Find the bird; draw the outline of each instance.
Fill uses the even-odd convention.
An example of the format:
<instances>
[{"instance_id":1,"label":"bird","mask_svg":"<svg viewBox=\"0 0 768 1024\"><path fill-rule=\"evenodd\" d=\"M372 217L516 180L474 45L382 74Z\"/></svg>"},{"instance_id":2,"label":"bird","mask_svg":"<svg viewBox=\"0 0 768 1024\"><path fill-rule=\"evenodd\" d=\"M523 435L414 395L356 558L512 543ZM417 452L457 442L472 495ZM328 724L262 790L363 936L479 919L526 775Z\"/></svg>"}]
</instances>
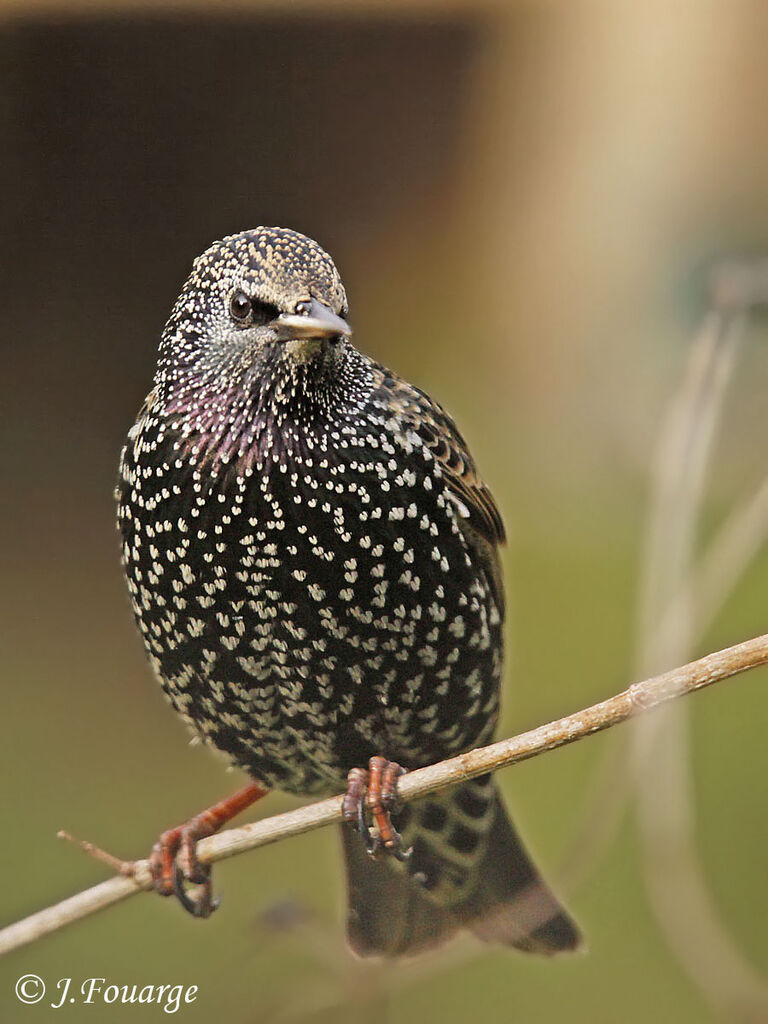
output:
<instances>
[{"instance_id":1,"label":"bird","mask_svg":"<svg viewBox=\"0 0 768 1024\"><path fill-rule=\"evenodd\" d=\"M487 743L497 726L503 666L504 589L499 553L505 537L501 514L454 421L428 394L370 358L353 344L345 290L333 260L317 242L291 229L259 227L218 240L197 258L162 332L153 384L123 447L116 491L122 560L133 610L152 668L172 706L199 738L244 772L250 782L237 793L160 836L149 856L155 888L201 918L215 910L209 867L197 859L196 842L273 789L308 797L344 793L341 831L347 883L349 945L360 956L400 957L437 947L463 928L488 941L543 955L578 949L580 930L536 869L509 818L493 776L485 775L400 806L396 787L402 774ZM399 329L395 296L392 329Z\"/></svg>"}]
</instances>

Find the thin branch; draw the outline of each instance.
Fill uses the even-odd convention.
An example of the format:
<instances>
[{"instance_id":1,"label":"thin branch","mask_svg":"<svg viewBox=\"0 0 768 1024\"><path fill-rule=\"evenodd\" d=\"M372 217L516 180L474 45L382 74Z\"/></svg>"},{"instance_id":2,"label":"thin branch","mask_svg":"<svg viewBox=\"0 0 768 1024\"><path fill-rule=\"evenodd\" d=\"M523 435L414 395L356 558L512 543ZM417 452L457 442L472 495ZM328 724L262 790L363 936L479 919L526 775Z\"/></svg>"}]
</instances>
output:
<instances>
[{"instance_id":1,"label":"thin branch","mask_svg":"<svg viewBox=\"0 0 768 1024\"><path fill-rule=\"evenodd\" d=\"M399 795L406 802L425 796L452 785L522 761L604 730L664 703L768 662L768 638L766 634L714 653L680 667L632 685L617 695L563 718L510 738L410 773L401 779ZM115 877L35 914L0 931L0 954L16 949L83 917L152 887L148 861L135 861L132 877ZM201 861L211 863L320 827L341 822L341 797L337 796L295 810L224 832L201 841L198 850Z\"/></svg>"},{"instance_id":2,"label":"thin branch","mask_svg":"<svg viewBox=\"0 0 768 1024\"><path fill-rule=\"evenodd\" d=\"M757 557L768 537L768 477L752 496L746 499L731 512L698 560L683 588L684 592L678 595L671 607L670 615L678 615L674 604L687 601L694 609L693 617L696 635L700 636L715 618Z\"/></svg>"}]
</instances>

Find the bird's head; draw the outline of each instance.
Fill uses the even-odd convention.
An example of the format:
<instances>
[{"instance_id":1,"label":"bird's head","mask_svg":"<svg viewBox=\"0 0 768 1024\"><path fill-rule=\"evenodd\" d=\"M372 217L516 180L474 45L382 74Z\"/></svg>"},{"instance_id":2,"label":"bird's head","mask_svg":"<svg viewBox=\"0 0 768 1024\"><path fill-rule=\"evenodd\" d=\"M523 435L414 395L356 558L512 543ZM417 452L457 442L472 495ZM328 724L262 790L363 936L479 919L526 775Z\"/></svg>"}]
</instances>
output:
<instances>
[{"instance_id":1,"label":"bird's head","mask_svg":"<svg viewBox=\"0 0 768 1024\"><path fill-rule=\"evenodd\" d=\"M261 227L217 241L197 258L163 332L155 378L153 416L163 416L174 432L180 433L194 459L221 462L267 458L279 460L305 442L308 432L350 414L363 391L367 362L349 343L350 329L346 321L347 305L343 286L332 260L314 241L291 230Z\"/></svg>"},{"instance_id":2,"label":"bird's head","mask_svg":"<svg viewBox=\"0 0 768 1024\"><path fill-rule=\"evenodd\" d=\"M243 373L259 373L278 364L286 367L317 361L350 336L351 330L345 319L347 308L345 291L333 261L315 241L289 229L260 227L217 241L196 259L164 332L160 352L160 368L193 369L242 379Z\"/></svg>"}]
</instances>

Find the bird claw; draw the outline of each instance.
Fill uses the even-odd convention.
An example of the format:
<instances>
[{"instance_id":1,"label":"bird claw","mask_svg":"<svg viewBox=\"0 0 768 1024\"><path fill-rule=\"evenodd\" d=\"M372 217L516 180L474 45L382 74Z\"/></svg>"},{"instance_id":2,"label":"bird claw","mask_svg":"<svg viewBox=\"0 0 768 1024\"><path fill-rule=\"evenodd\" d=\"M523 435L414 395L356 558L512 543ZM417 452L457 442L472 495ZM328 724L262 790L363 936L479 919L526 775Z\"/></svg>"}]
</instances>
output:
<instances>
[{"instance_id":1,"label":"bird claw","mask_svg":"<svg viewBox=\"0 0 768 1024\"><path fill-rule=\"evenodd\" d=\"M212 883L210 867L206 868L206 877L201 881L198 876L194 879L187 878L179 865L174 863L173 890L183 908L194 917L207 918L218 908L221 902L220 898L213 898L212 891ZM192 881L197 887L197 892L193 897L185 885L185 881Z\"/></svg>"},{"instance_id":2,"label":"bird claw","mask_svg":"<svg viewBox=\"0 0 768 1024\"><path fill-rule=\"evenodd\" d=\"M181 904L192 916L206 918L219 906L220 900L212 897L211 866L201 862L197 854L197 841L217 832L223 824L266 795L267 791L258 783L251 783L245 787L194 817L182 825L162 833L152 849L149 860L149 864L155 891L164 896L176 895ZM185 881L200 888L193 896L185 885Z\"/></svg>"},{"instance_id":3,"label":"bird claw","mask_svg":"<svg viewBox=\"0 0 768 1024\"><path fill-rule=\"evenodd\" d=\"M402 863L406 863L411 859L413 852L413 847L404 848L402 838L400 834L395 831L396 843L397 844L387 850L397 860Z\"/></svg>"},{"instance_id":4,"label":"bird claw","mask_svg":"<svg viewBox=\"0 0 768 1024\"><path fill-rule=\"evenodd\" d=\"M370 856L374 857L383 852L402 862L408 861L413 849L404 849L402 838L392 824L391 812L398 804L397 779L406 772L402 766L383 757L375 756L370 759L368 771L356 767L348 773L347 788L342 805L342 813L345 821L359 833ZM375 832L371 831L368 822L368 814L375 826Z\"/></svg>"},{"instance_id":5,"label":"bird claw","mask_svg":"<svg viewBox=\"0 0 768 1024\"><path fill-rule=\"evenodd\" d=\"M183 825L163 833L153 847L149 860L155 891L164 896L175 895L184 909L195 917L208 918L220 904L220 900L212 897L211 867L200 862L196 850L197 841L210 832L204 828L198 818L194 818ZM194 897L186 887L187 882L199 888Z\"/></svg>"}]
</instances>

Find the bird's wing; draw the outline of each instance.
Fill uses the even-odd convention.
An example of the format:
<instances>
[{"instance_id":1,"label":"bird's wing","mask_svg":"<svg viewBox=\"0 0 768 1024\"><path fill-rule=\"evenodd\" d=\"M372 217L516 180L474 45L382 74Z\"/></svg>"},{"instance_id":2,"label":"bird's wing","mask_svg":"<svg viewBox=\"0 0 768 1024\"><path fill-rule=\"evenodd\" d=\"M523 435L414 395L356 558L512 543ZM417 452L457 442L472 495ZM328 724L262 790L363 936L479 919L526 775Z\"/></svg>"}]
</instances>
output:
<instances>
[{"instance_id":1,"label":"bird's wing","mask_svg":"<svg viewBox=\"0 0 768 1024\"><path fill-rule=\"evenodd\" d=\"M418 432L440 465L448 487L458 502L462 517L469 520L472 524L491 544L498 545L505 542L505 532L499 509L491 492L480 476L463 439L452 420L438 406L434 410L437 415L421 423Z\"/></svg>"},{"instance_id":2,"label":"bird's wing","mask_svg":"<svg viewBox=\"0 0 768 1024\"><path fill-rule=\"evenodd\" d=\"M468 539L485 565L499 608L503 609L503 588L498 548L506 539L502 518L494 497L481 478L465 441L451 417L424 392L382 368L380 386L387 392L388 406L409 423L414 431L431 452L441 468L449 493L459 511L459 521Z\"/></svg>"}]
</instances>

